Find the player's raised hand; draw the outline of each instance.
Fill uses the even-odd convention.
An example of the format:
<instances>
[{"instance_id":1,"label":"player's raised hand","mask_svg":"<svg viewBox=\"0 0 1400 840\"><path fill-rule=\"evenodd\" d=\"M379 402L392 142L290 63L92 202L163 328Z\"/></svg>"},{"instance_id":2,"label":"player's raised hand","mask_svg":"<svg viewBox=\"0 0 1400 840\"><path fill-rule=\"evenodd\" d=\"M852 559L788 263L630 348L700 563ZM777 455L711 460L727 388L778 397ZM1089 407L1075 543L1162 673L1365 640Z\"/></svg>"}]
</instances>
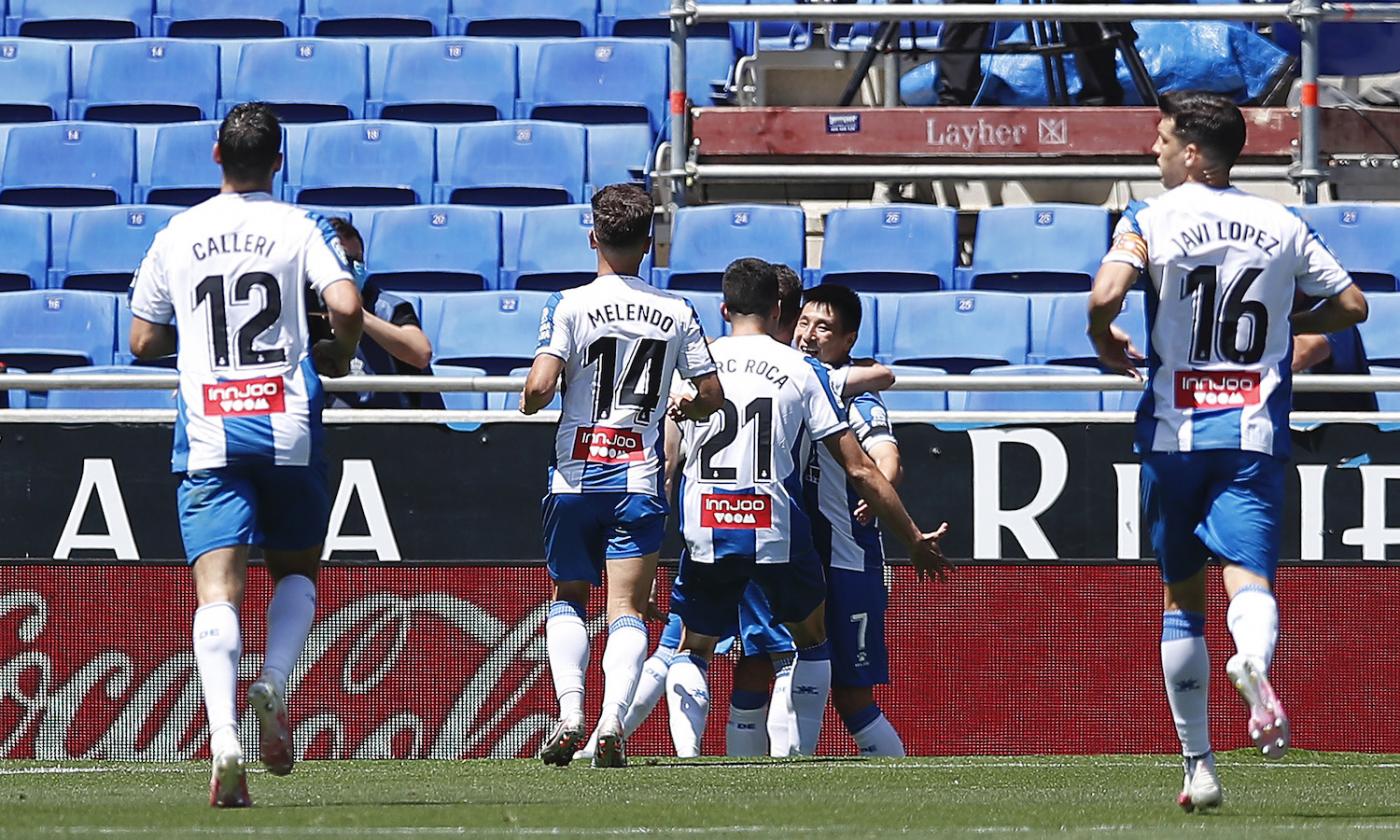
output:
<instances>
[{"instance_id":1,"label":"player's raised hand","mask_svg":"<svg viewBox=\"0 0 1400 840\"><path fill-rule=\"evenodd\" d=\"M922 534L918 542L910 547L910 559L921 582L926 578L946 582L948 574L953 571L953 567L943 554L940 541L948 530L948 524L944 521L936 531Z\"/></svg>"},{"instance_id":2,"label":"player's raised hand","mask_svg":"<svg viewBox=\"0 0 1400 840\"><path fill-rule=\"evenodd\" d=\"M1145 360L1140 350L1133 345L1128 334L1118 327L1111 324L1107 333L1090 334L1090 338L1096 350L1099 361L1111 371L1140 380L1142 377L1137 364Z\"/></svg>"},{"instance_id":3,"label":"player's raised hand","mask_svg":"<svg viewBox=\"0 0 1400 840\"><path fill-rule=\"evenodd\" d=\"M313 362L318 373L325 376L336 378L346 376L350 370L351 356L342 353L337 342L332 339L323 339L315 343L312 348Z\"/></svg>"}]
</instances>

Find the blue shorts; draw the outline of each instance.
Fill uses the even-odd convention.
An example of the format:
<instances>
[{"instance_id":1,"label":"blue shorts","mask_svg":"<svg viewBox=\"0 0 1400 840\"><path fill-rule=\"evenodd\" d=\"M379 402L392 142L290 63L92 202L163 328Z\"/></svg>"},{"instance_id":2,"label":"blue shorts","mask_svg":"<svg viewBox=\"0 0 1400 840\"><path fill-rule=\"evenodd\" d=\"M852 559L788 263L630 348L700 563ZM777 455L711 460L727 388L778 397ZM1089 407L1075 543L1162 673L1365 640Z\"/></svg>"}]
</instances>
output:
<instances>
[{"instance_id":1,"label":"blue shorts","mask_svg":"<svg viewBox=\"0 0 1400 840\"><path fill-rule=\"evenodd\" d=\"M181 533L189 564L213 549L253 544L271 550L298 551L323 545L329 522L331 502L326 464L322 463L301 467L256 463L186 473L177 494Z\"/></svg>"},{"instance_id":2,"label":"blue shorts","mask_svg":"<svg viewBox=\"0 0 1400 840\"><path fill-rule=\"evenodd\" d=\"M774 622L795 623L805 618L826 599L826 585L820 562L815 553L796 557L784 564L758 564L751 558L729 556L712 563L698 563L691 560L688 551L682 557L671 595L671 610L682 617L686 627L708 636L722 637L733 633L739 608L750 581L757 582L771 607Z\"/></svg>"},{"instance_id":3,"label":"blue shorts","mask_svg":"<svg viewBox=\"0 0 1400 840\"><path fill-rule=\"evenodd\" d=\"M659 552L663 538L668 507L664 498L646 494L612 493L582 493L578 494L548 494L542 502L546 560L550 577L556 581L587 581L596 586L602 583L601 573L606 560L641 557Z\"/></svg>"},{"instance_id":4,"label":"blue shorts","mask_svg":"<svg viewBox=\"0 0 1400 840\"><path fill-rule=\"evenodd\" d=\"M1283 523L1285 462L1266 454L1237 450L1210 450L1194 452L1145 454L1142 459L1141 488L1144 520L1166 584L1186 580L1199 572L1212 554L1223 563L1233 563L1273 581L1280 549L1280 531Z\"/></svg>"},{"instance_id":5,"label":"blue shorts","mask_svg":"<svg viewBox=\"0 0 1400 840\"><path fill-rule=\"evenodd\" d=\"M750 656L779 654L793 652L796 648L789 631L774 619L772 609L762 587L751 581L744 591L738 610L738 620L744 655Z\"/></svg>"},{"instance_id":6,"label":"blue shorts","mask_svg":"<svg viewBox=\"0 0 1400 840\"><path fill-rule=\"evenodd\" d=\"M885 637L885 618L888 596L881 567L857 571L828 567L828 597L825 611L827 632L832 648L833 685L849 687L866 687L888 683L888 653Z\"/></svg>"}]
</instances>

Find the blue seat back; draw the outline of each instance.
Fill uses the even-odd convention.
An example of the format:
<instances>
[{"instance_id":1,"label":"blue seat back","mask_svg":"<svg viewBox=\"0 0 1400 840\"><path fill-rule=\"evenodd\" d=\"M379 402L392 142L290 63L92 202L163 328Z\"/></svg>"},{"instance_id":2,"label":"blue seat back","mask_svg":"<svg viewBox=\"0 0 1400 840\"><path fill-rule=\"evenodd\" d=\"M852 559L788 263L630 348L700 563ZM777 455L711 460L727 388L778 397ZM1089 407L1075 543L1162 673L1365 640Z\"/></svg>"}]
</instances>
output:
<instances>
[{"instance_id":1,"label":"blue seat back","mask_svg":"<svg viewBox=\"0 0 1400 840\"><path fill-rule=\"evenodd\" d=\"M753 257L787 265L800 273L802 269L805 244L805 224L803 210L795 207L756 205L714 205L678 209L673 226L670 269L657 275L664 287L685 289L718 290L724 269L735 259Z\"/></svg>"},{"instance_id":2,"label":"blue seat back","mask_svg":"<svg viewBox=\"0 0 1400 840\"><path fill-rule=\"evenodd\" d=\"M501 258L501 214L492 210L471 207L423 205L410 207L385 209L375 214L371 224L360 229L366 238L367 272L377 285L390 290L419 291L474 291L495 289Z\"/></svg>"},{"instance_id":3,"label":"blue seat back","mask_svg":"<svg viewBox=\"0 0 1400 840\"><path fill-rule=\"evenodd\" d=\"M836 282L856 289L875 291L914 291L948 289L953 285L957 251L956 212L950 208L916 205L885 205L834 210L827 216L820 276L822 282Z\"/></svg>"},{"instance_id":4,"label":"blue seat back","mask_svg":"<svg viewBox=\"0 0 1400 840\"><path fill-rule=\"evenodd\" d=\"M962 396L962 408L969 411L1099 411L1103 407L1099 392L1093 391L969 391ZM1045 365L1013 365L1009 366L981 368L971 372L978 376L1005 376L1097 375L1097 371L1071 366ZM960 398L955 392L950 403Z\"/></svg>"},{"instance_id":5,"label":"blue seat back","mask_svg":"<svg viewBox=\"0 0 1400 840\"><path fill-rule=\"evenodd\" d=\"M1400 204L1322 204L1295 208L1298 215L1304 219L1363 290L1381 292L1396 292L1400 276L1400 253L1391 237L1400 229Z\"/></svg>"},{"instance_id":6,"label":"blue seat back","mask_svg":"<svg viewBox=\"0 0 1400 840\"><path fill-rule=\"evenodd\" d=\"M359 119L364 116L368 84L368 50L365 44L342 40L300 38L281 40L247 42L240 47L233 85L225 94L224 113L240 102L258 100L274 105L283 122L311 122L342 119Z\"/></svg>"},{"instance_id":7,"label":"blue seat back","mask_svg":"<svg viewBox=\"0 0 1400 840\"><path fill-rule=\"evenodd\" d=\"M76 40L81 39L107 39L148 37L152 31L152 0L8 0L7 35Z\"/></svg>"},{"instance_id":8,"label":"blue seat back","mask_svg":"<svg viewBox=\"0 0 1400 840\"><path fill-rule=\"evenodd\" d=\"M7 39L0 42L0 122L32 122L66 119L68 109L68 100L71 92L70 59L71 49L67 44L36 39Z\"/></svg>"},{"instance_id":9,"label":"blue seat back","mask_svg":"<svg viewBox=\"0 0 1400 840\"><path fill-rule=\"evenodd\" d=\"M686 93L697 107L708 107L727 100L725 90L731 78L738 54L733 43L728 37L720 38L698 38L688 41L686 57L687 74Z\"/></svg>"},{"instance_id":10,"label":"blue seat back","mask_svg":"<svg viewBox=\"0 0 1400 840\"><path fill-rule=\"evenodd\" d=\"M600 0L600 8L598 34L602 36L618 37L670 38L670 0ZM731 25L724 22L705 22L691 25L688 31L690 38L696 39L731 38ZM746 0L725 0L734 5L747 5ZM702 2L719 2L719 0L702 0Z\"/></svg>"},{"instance_id":11,"label":"blue seat back","mask_svg":"<svg viewBox=\"0 0 1400 840\"><path fill-rule=\"evenodd\" d=\"M304 36L356 37L416 37L445 35L448 31L449 0L414 0L407 2L388 0L305 0L305 9L302 18Z\"/></svg>"},{"instance_id":12,"label":"blue seat back","mask_svg":"<svg viewBox=\"0 0 1400 840\"><path fill-rule=\"evenodd\" d=\"M707 337L713 339L730 333L728 323L724 320L721 308L723 301L723 294L718 292L690 291L684 294L685 298L690 301L699 319Z\"/></svg>"},{"instance_id":13,"label":"blue seat back","mask_svg":"<svg viewBox=\"0 0 1400 840\"><path fill-rule=\"evenodd\" d=\"M438 199L455 203L519 206L578 203L584 200L586 134L584 126L526 120L462 125L457 131L450 166L446 167Z\"/></svg>"},{"instance_id":14,"label":"blue seat back","mask_svg":"<svg viewBox=\"0 0 1400 840\"><path fill-rule=\"evenodd\" d=\"M1109 215L1103 208L1084 205L1043 204L1021 207L999 207L983 210L978 215L972 265L969 271L974 289L1017 291L1088 291L1098 265L1108 247Z\"/></svg>"},{"instance_id":15,"label":"blue seat back","mask_svg":"<svg viewBox=\"0 0 1400 840\"><path fill-rule=\"evenodd\" d=\"M889 411L944 411L948 409L948 398L946 392L936 391L902 391L891 390L881 392L880 397ZM946 373L943 369L931 367L894 365L890 367L897 379L908 376L917 376L940 375Z\"/></svg>"},{"instance_id":16,"label":"blue seat back","mask_svg":"<svg viewBox=\"0 0 1400 840\"><path fill-rule=\"evenodd\" d=\"M1377 294L1369 296L1369 318L1359 326L1368 358L1374 363L1384 365L1400 365L1400 331L1397 327L1400 323L1400 292L1391 294Z\"/></svg>"},{"instance_id":17,"label":"blue seat back","mask_svg":"<svg viewBox=\"0 0 1400 840\"><path fill-rule=\"evenodd\" d=\"M940 366L951 373L965 373L980 367L1007 364L1024 364L1029 350L1029 302L1025 296L1016 294L977 292L936 292L904 295L898 297L890 348L881 351L893 363ZM881 311L895 301L881 297Z\"/></svg>"},{"instance_id":18,"label":"blue seat back","mask_svg":"<svg viewBox=\"0 0 1400 840\"><path fill-rule=\"evenodd\" d=\"M383 87L376 102L371 105L372 116L388 119L406 119L439 122L464 122L513 118L517 91L516 50L511 43L479 39L433 39L408 41L394 44L388 50Z\"/></svg>"},{"instance_id":19,"label":"blue seat back","mask_svg":"<svg viewBox=\"0 0 1400 840\"><path fill-rule=\"evenodd\" d=\"M74 119L133 123L174 122L215 118L219 92L219 48L216 44L167 39L148 39L98 43L92 49L85 95L73 102Z\"/></svg>"},{"instance_id":20,"label":"blue seat back","mask_svg":"<svg viewBox=\"0 0 1400 840\"><path fill-rule=\"evenodd\" d=\"M72 390L56 389L48 391L46 409L176 409L176 392L175 388L154 388L149 390ZM102 366L81 366L64 368L57 372L68 375L97 375L101 374L169 376L170 370L154 367L106 365Z\"/></svg>"},{"instance_id":21,"label":"blue seat back","mask_svg":"<svg viewBox=\"0 0 1400 840\"><path fill-rule=\"evenodd\" d=\"M0 206L0 291L20 291L42 288L46 283L51 250L48 213L40 209Z\"/></svg>"},{"instance_id":22,"label":"blue seat back","mask_svg":"<svg viewBox=\"0 0 1400 840\"><path fill-rule=\"evenodd\" d=\"M499 37L562 37L591 36L595 33L598 0L452 0L452 34L460 34Z\"/></svg>"},{"instance_id":23,"label":"blue seat back","mask_svg":"<svg viewBox=\"0 0 1400 840\"><path fill-rule=\"evenodd\" d=\"M644 125L605 125L589 127L587 133L587 158L588 182L595 191L607 185L617 183L640 183L646 180L647 165L653 149L654 141L650 128Z\"/></svg>"},{"instance_id":24,"label":"blue seat back","mask_svg":"<svg viewBox=\"0 0 1400 840\"><path fill-rule=\"evenodd\" d=\"M15 126L10 131L0 172L0 203L33 206L88 206L130 202L135 172L136 131L130 127L96 123L56 122Z\"/></svg>"},{"instance_id":25,"label":"blue seat back","mask_svg":"<svg viewBox=\"0 0 1400 840\"><path fill-rule=\"evenodd\" d=\"M156 0L154 34L159 37L218 38L294 37L299 33L301 5L300 0Z\"/></svg>"},{"instance_id":26,"label":"blue seat back","mask_svg":"<svg viewBox=\"0 0 1400 840\"><path fill-rule=\"evenodd\" d=\"M336 204L349 206L397 205L431 202L435 171L435 132L432 126L396 121L358 121L310 126L307 132L305 149L301 156L292 158L294 168L289 169L289 190L294 201L315 204Z\"/></svg>"},{"instance_id":27,"label":"blue seat back","mask_svg":"<svg viewBox=\"0 0 1400 840\"><path fill-rule=\"evenodd\" d=\"M1318 49L1320 71L1322 75L1353 76L1387 74L1400 71L1400 54L1394 47L1400 36L1400 23L1373 23L1337 22L1321 24ZM1296 56L1301 52L1299 31L1291 23L1280 22L1274 25L1274 37L1278 44Z\"/></svg>"},{"instance_id":28,"label":"blue seat back","mask_svg":"<svg viewBox=\"0 0 1400 840\"><path fill-rule=\"evenodd\" d=\"M145 256L156 233L162 229L180 208L160 206L129 205L125 206L94 208L74 211L68 228L67 241L62 244L64 259L58 284L65 288L124 293Z\"/></svg>"},{"instance_id":29,"label":"blue seat back","mask_svg":"<svg viewBox=\"0 0 1400 840\"><path fill-rule=\"evenodd\" d=\"M1034 294L1030 297L1032 323L1030 355L1033 361L1062 365L1097 366L1097 355L1087 335L1089 293ZM1113 323L1127 332L1136 348L1146 356L1149 351L1144 292L1134 289L1126 297L1121 314Z\"/></svg>"},{"instance_id":30,"label":"blue seat back","mask_svg":"<svg viewBox=\"0 0 1400 840\"><path fill-rule=\"evenodd\" d=\"M0 360L36 373L78 364L112 364L118 296L98 292L57 290L38 290L0 295Z\"/></svg>"},{"instance_id":31,"label":"blue seat back","mask_svg":"<svg viewBox=\"0 0 1400 840\"><path fill-rule=\"evenodd\" d=\"M511 291L445 295L429 306L425 299L425 317L431 317L429 334L433 342L435 363L460 363L480 367L495 375L507 375L510 370L531 363L538 337L542 311L550 296L543 292L517 292Z\"/></svg>"},{"instance_id":32,"label":"blue seat back","mask_svg":"<svg viewBox=\"0 0 1400 840\"><path fill-rule=\"evenodd\" d=\"M590 39L586 40L548 42L540 47L528 115L532 118L563 120L590 123L642 123L650 125L654 132L661 131L668 80L668 48L663 44L622 39Z\"/></svg>"},{"instance_id":33,"label":"blue seat back","mask_svg":"<svg viewBox=\"0 0 1400 840\"><path fill-rule=\"evenodd\" d=\"M445 392L440 395L445 409L457 411L483 410L487 408L487 394L482 392ZM431 368L432 374L439 377L454 377L483 376L487 375L485 370L481 368L449 364L432 364Z\"/></svg>"},{"instance_id":34,"label":"blue seat back","mask_svg":"<svg viewBox=\"0 0 1400 840\"><path fill-rule=\"evenodd\" d=\"M592 228L592 211L590 205L569 205L565 206L532 208L522 213L515 271L510 272L509 285L514 288L553 291L585 284L597 275L597 253L589 246L589 233Z\"/></svg>"}]
</instances>

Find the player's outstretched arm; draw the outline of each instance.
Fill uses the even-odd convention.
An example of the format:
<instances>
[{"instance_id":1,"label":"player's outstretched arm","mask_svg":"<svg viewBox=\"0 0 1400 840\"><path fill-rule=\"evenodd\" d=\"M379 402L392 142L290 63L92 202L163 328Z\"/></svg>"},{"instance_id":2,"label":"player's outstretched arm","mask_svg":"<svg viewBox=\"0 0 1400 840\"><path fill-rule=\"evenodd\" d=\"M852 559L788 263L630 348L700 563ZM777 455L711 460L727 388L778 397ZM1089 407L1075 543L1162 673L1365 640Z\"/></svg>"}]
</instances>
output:
<instances>
[{"instance_id":1,"label":"player's outstretched arm","mask_svg":"<svg viewBox=\"0 0 1400 840\"><path fill-rule=\"evenodd\" d=\"M1140 378L1136 364L1144 359L1141 352L1133 346L1127 334L1112 324L1121 311L1127 294L1136 283L1140 270L1137 266L1124 262L1109 261L1102 264L1096 275L1090 298L1088 335L1094 345L1100 362L1110 370L1135 378Z\"/></svg>"},{"instance_id":2,"label":"player's outstretched arm","mask_svg":"<svg viewBox=\"0 0 1400 840\"><path fill-rule=\"evenodd\" d=\"M875 445L869 452L871 458L880 472L890 483L892 487L898 488L903 479L902 462L897 444L890 442L883 442ZM861 525L869 525L875 517L867 502L862 499L851 513Z\"/></svg>"},{"instance_id":3,"label":"player's outstretched arm","mask_svg":"<svg viewBox=\"0 0 1400 840\"><path fill-rule=\"evenodd\" d=\"M1365 321L1369 314L1369 306L1363 292L1354 283L1312 309L1294 314L1291 319L1294 334L1323 334L1342 331Z\"/></svg>"},{"instance_id":4,"label":"player's outstretched arm","mask_svg":"<svg viewBox=\"0 0 1400 840\"><path fill-rule=\"evenodd\" d=\"M859 394L868 393L876 393L887 389L895 383L897 377L888 367L871 359L852 359L846 377L841 396L844 399L849 399Z\"/></svg>"},{"instance_id":5,"label":"player's outstretched arm","mask_svg":"<svg viewBox=\"0 0 1400 840\"><path fill-rule=\"evenodd\" d=\"M420 327L409 324L395 324L385 320L370 312L364 312L364 334L401 363L420 369L426 368L431 364L432 348L431 343Z\"/></svg>"},{"instance_id":6,"label":"player's outstretched arm","mask_svg":"<svg viewBox=\"0 0 1400 840\"><path fill-rule=\"evenodd\" d=\"M139 317L133 317L129 338L129 343L132 354L138 359L149 360L160 358L175 353L177 348L177 333L173 325L151 323Z\"/></svg>"},{"instance_id":7,"label":"player's outstretched arm","mask_svg":"<svg viewBox=\"0 0 1400 840\"><path fill-rule=\"evenodd\" d=\"M694 395L685 395L673 398L669 412L670 416L678 421L685 419L697 421L704 421L722 406L725 398L722 386L716 373L711 372L689 380L696 390Z\"/></svg>"},{"instance_id":8,"label":"player's outstretched arm","mask_svg":"<svg viewBox=\"0 0 1400 840\"><path fill-rule=\"evenodd\" d=\"M334 338L317 342L313 349L313 359L318 371L324 375L338 377L348 374L350 361L354 356L363 331L364 314L358 289L352 280L346 279L327 286L322 293Z\"/></svg>"},{"instance_id":9,"label":"player's outstretched arm","mask_svg":"<svg viewBox=\"0 0 1400 840\"><path fill-rule=\"evenodd\" d=\"M939 541L948 529L944 522L936 532L923 533L909 514L893 487L861 447L854 434L848 429L823 439L823 443L842 466L859 494L883 521L908 547L911 561L921 580L927 575L944 581L952 568L942 553Z\"/></svg>"}]
</instances>

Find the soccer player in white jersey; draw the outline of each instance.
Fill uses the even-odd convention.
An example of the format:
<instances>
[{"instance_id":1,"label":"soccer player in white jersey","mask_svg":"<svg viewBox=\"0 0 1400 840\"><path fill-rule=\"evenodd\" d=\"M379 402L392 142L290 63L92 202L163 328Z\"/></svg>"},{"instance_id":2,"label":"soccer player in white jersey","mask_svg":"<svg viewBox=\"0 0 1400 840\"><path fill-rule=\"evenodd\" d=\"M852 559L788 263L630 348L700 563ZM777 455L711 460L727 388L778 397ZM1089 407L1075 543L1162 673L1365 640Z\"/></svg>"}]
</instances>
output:
<instances>
[{"instance_id":1,"label":"soccer player in white jersey","mask_svg":"<svg viewBox=\"0 0 1400 840\"><path fill-rule=\"evenodd\" d=\"M945 530L923 534L909 516L895 492L866 455L841 416L822 364L770 338L780 313L774 268L760 259L740 259L728 266L723 279L723 312L733 332L711 346L727 396L721 411L705 422L683 422L682 529L686 544L671 597L672 610L684 620L681 648L668 669L667 693L673 739L696 752L709 714L706 671L718 637L729 632L749 581L759 582L777 620L786 626L798 647L790 703L825 707L832 673L823 617L826 585L812 539L810 517L804 506L802 475L811 446L819 442L836 456L864 497L909 546L912 561L921 574L944 575L949 567L937 543ZM807 755L814 750L822 715L801 714L794 752Z\"/></svg>"},{"instance_id":2,"label":"soccer player in white jersey","mask_svg":"<svg viewBox=\"0 0 1400 840\"><path fill-rule=\"evenodd\" d=\"M832 646L832 703L863 756L904 757L902 739L874 701L872 686L889 682L884 618L888 599L884 576L885 558L879 530L833 455L823 447L815 447L807 476L815 544L826 569L828 589L826 619ZM796 332L797 347L829 367L834 390L839 394L850 369L850 355L862 323L861 297L846 287L828 284L808 289ZM843 399L843 412L859 443L889 482L896 487L902 478L900 455L884 404L877 393L862 393Z\"/></svg>"},{"instance_id":3,"label":"soccer player in white jersey","mask_svg":"<svg viewBox=\"0 0 1400 840\"><path fill-rule=\"evenodd\" d=\"M321 423L322 387L316 371L344 376L362 331L361 301L349 267L327 222L272 197L272 177L281 164L281 127L269 106L252 102L235 107L222 122L213 155L223 171L222 194L177 215L156 236L132 283L130 347L137 358L154 358L176 352L180 381L172 467L184 475L178 494L181 531L199 602L193 621L193 646L208 715L213 766L210 795L214 806L250 805L237 724L236 689L242 644L239 619L250 546L260 545L275 588L267 610L266 650L260 678L249 688L247 699L259 719L261 759L272 774L284 775L292 770L293 748L286 712L287 682L301 653L314 618L317 570L331 509ZM335 336L309 347L304 290L310 287L324 300Z\"/></svg>"},{"instance_id":4,"label":"soccer player in white jersey","mask_svg":"<svg viewBox=\"0 0 1400 840\"><path fill-rule=\"evenodd\" d=\"M1144 520L1165 581L1161 655L1165 687L1184 754L1185 780L1178 802L1187 811L1223 801L1208 730L1209 660L1204 635L1207 557L1219 558L1230 603L1226 621L1237 651L1225 671L1249 708L1248 735L1267 758L1281 758L1289 743L1289 720L1267 677L1279 630L1273 587L1283 512L1285 463L1289 453L1292 333L1331 333L1366 319L1367 301L1308 226L1283 206L1232 188L1228 174L1245 143L1245 122L1238 108L1223 96L1182 91L1164 96L1154 149L1167 193L1127 207L1091 294L1089 334L1105 367L1136 377L1137 351L1113 322L1128 291L1145 274L1150 331L1147 387L1138 411L1136 447L1142 458L1141 488ZM1290 317L1295 290L1326 299L1317 308Z\"/></svg>"},{"instance_id":5,"label":"soccer player in white jersey","mask_svg":"<svg viewBox=\"0 0 1400 840\"><path fill-rule=\"evenodd\" d=\"M559 721L542 746L541 757L547 764L567 766L587 735L582 710L584 671L589 658L584 609L591 586L599 585L606 565L609 636L603 658L604 694L593 766L613 767L625 764L623 721L647 653L647 633L642 620L648 603L667 516L660 428L674 371L692 383L698 392L683 405L688 416L703 420L722 404L723 394L698 316L685 299L653 288L636 275L650 247L653 204L645 192L633 185L610 185L592 197L594 226L589 238L598 253L598 278L585 286L553 295L542 314L539 347L522 396L521 409L528 416L551 402L562 373L564 377L563 409L543 512L546 555L554 590L546 626L546 643L560 709Z\"/></svg>"}]
</instances>

